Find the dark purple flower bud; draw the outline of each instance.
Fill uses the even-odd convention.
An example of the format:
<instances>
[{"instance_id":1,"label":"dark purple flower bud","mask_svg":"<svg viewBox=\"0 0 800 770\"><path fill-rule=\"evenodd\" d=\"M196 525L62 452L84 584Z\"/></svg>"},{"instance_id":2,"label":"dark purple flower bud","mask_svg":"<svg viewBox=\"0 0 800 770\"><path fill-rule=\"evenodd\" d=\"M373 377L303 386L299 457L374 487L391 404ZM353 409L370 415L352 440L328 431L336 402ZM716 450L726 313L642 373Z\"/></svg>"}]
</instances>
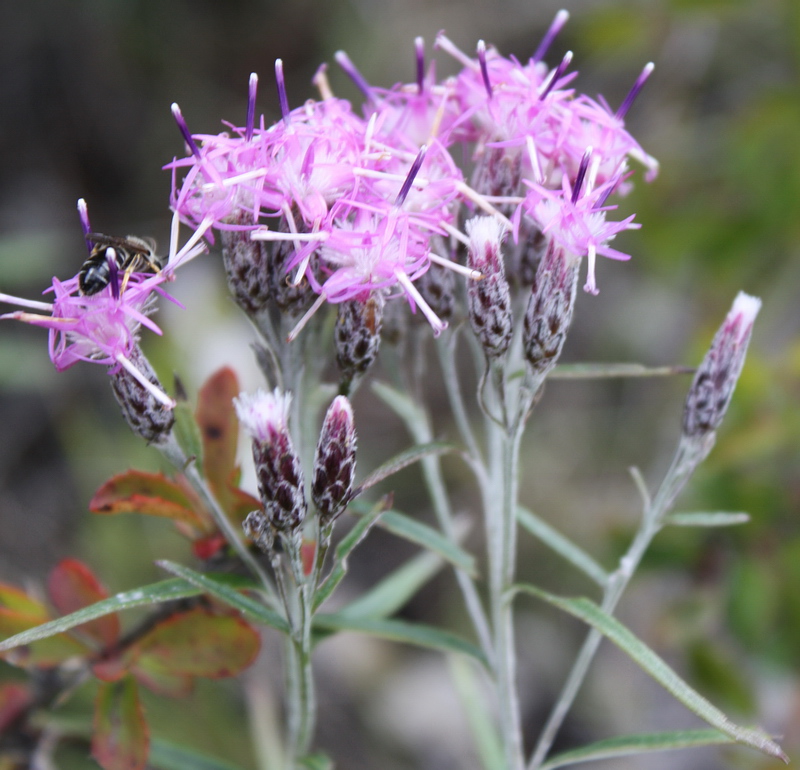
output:
<instances>
[{"instance_id":1,"label":"dark purple flower bud","mask_svg":"<svg viewBox=\"0 0 800 770\"><path fill-rule=\"evenodd\" d=\"M320 523L322 527L329 525L345 508L352 490L356 461L356 435L351 405L345 396L337 396L327 411L316 450L312 488L312 499L320 514Z\"/></svg>"},{"instance_id":2,"label":"dark purple flower bud","mask_svg":"<svg viewBox=\"0 0 800 770\"><path fill-rule=\"evenodd\" d=\"M466 222L466 229L470 242L467 261L468 267L479 272L484 276L481 280L471 281L468 287L468 306L471 325L483 348L488 359L497 359L506 353L512 337L512 318L509 288L502 259L501 246L506 227L497 219L492 217L476 217Z\"/></svg>"},{"instance_id":3,"label":"dark purple flower bud","mask_svg":"<svg viewBox=\"0 0 800 770\"><path fill-rule=\"evenodd\" d=\"M134 345L129 351L127 361L132 368L121 366L115 371L111 369L111 387L121 408L123 416L133 431L150 443L158 444L166 441L172 429L175 419L172 409L163 403L163 389L152 367L138 346ZM150 384L151 388L145 387L144 379ZM161 399L157 398L154 392L162 395Z\"/></svg>"},{"instance_id":4,"label":"dark purple flower bud","mask_svg":"<svg viewBox=\"0 0 800 770\"><path fill-rule=\"evenodd\" d=\"M690 438L704 437L716 431L724 416L729 404L743 365L754 322L761 306L761 299L739 292L724 322L715 335L710 348L696 373L685 404L683 419L683 434Z\"/></svg>"},{"instance_id":5,"label":"dark purple flower bud","mask_svg":"<svg viewBox=\"0 0 800 770\"><path fill-rule=\"evenodd\" d=\"M550 240L545 256L539 264L526 311L523 330L523 345L525 357L532 372L543 378L552 368L560 356L572 318L576 294L580 260L574 258Z\"/></svg>"},{"instance_id":6,"label":"dark purple flower bud","mask_svg":"<svg viewBox=\"0 0 800 770\"><path fill-rule=\"evenodd\" d=\"M268 256L269 245L262 241L251 240L249 231L233 230L221 230L222 255L229 288L237 304L249 315L254 315L265 307L270 295L270 288Z\"/></svg>"},{"instance_id":7,"label":"dark purple flower bud","mask_svg":"<svg viewBox=\"0 0 800 770\"><path fill-rule=\"evenodd\" d=\"M353 381L364 374L375 361L379 351L384 305L382 293L372 292L365 301L357 298L339 303L334 336L337 363L339 368L342 386L346 390Z\"/></svg>"},{"instance_id":8,"label":"dark purple flower bud","mask_svg":"<svg viewBox=\"0 0 800 770\"><path fill-rule=\"evenodd\" d=\"M307 511L302 468L288 430L288 417L291 395L281 393L277 390L271 393L259 389L254 395L242 393L234 402L240 422L252 437L253 454L260 496L268 522L277 531L293 534L299 531Z\"/></svg>"},{"instance_id":9,"label":"dark purple flower bud","mask_svg":"<svg viewBox=\"0 0 800 770\"><path fill-rule=\"evenodd\" d=\"M311 305L316 296L310 287L307 280L303 277L298 283L294 283L296 276L286 269L295 252L295 245L289 240L280 240L273 243L269 263L270 291L279 309L291 317L297 317L303 314ZM286 231L285 223L281 222L281 233Z\"/></svg>"}]
</instances>

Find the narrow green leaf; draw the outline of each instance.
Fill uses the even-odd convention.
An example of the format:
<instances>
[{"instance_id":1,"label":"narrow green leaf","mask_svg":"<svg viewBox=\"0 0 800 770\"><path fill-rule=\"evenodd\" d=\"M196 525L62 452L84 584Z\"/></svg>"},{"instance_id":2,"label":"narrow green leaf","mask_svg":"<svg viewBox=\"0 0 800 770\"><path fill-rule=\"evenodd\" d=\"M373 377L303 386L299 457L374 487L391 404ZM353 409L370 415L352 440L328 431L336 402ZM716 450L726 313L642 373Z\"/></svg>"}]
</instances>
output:
<instances>
[{"instance_id":1,"label":"narrow green leaf","mask_svg":"<svg viewBox=\"0 0 800 770\"><path fill-rule=\"evenodd\" d=\"M351 493L351 499L355 498L371 487L412 464L426 457L459 450L454 444L440 442L432 442L427 444L415 446L396 455L384 463L367 476Z\"/></svg>"},{"instance_id":2,"label":"narrow green leaf","mask_svg":"<svg viewBox=\"0 0 800 770\"><path fill-rule=\"evenodd\" d=\"M201 573L179 564L167 560L157 561L158 566L175 575L184 579L201 590L210 594L238 610L249 620L256 623L266 625L286 633L290 630L288 624L284 618L258 601L243 594L228 582L214 575Z\"/></svg>"},{"instance_id":3,"label":"narrow green leaf","mask_svg":"<svg viewBox=\"0 0 800 770\"><path fill-rule=\"evenodd\" d=\"M425 419L423 413L418 405L407 395L384 383L373 381L371 388L376 395L382 400L407 424L417 423L421 419Z\"/></svg>"},{"instance_id":4,"label":"narrow green leaf","mask_svg":"<svg viewBox=\"0 0 800 770\"><path fill-rule=\"evenodd\" d=\"M413 624L393 619L353 618L337 613L333 614L321 613L314 617L314 630L323 632L338 631L348 631L364 633L384 639L447 652L456 652L471 656L488 668L488 662L480 649L473 644L452 633L422 624Z\"/></svg>"},{"instance_id":5,"label":"narrow green leaf","mask_svg":"<svg viewBox=\"0 0 800 770\"><path fill-rule=\"evenodd\" d=\"M634 660L638 665L688 708L708 723L736 741L750 746L788 763L788 759L779 746L765 733L759 730L737 726L721 711L693 689L669 667L667 663L623 625L587 598L565 598L556 596L530 585L517 585L516 590L531 594L584 621L599 631Z\"/></svg>"},{"instance_id":6,"label":"narrow green leaf","mask_svg":"<svg viewBox=\"0 0 800 770\"><path fill-rule=\"evenodd\" d=\"M603 740L554 756L543 764L540 770L552 770L556 768L589 761L677 749L727 744L732 743L733 739L717 730L709 729L707 730L691 730L624 736Z\"/></svg>"},{"instance_id":7,"label":"narrow green leaf","mask_svg":"<svg viewBox=\"0 0 800 770\"><path fill-rule=\"evenodd\" d=\"M552 379L595 379L625 377L651 377L670 376L694 373L695 369L691 367L677 366L648 367L642 364L630 363L585 363L583 364L558 364L548 376Z\"/></svg>"},{"instance_id":8,"label":"narrow green leaf","mask_svg":"<svg viewBox=\"0 0 800 770\"><path fill-rule=\"evenodd\" d=\"M476 574L476 562L475 557L432 527L416 520L407 515L395 510L386 510L376 525L395 535L437 554L450 563L473 576ZM355 501L348 509L358 514L365 514L368 510L367 506L360 501Z\"/></svg>"},{"instance_id":9,"label":"narrow green leaf","mask_svg":"<svg viewBox=\"0 0 800 770\"><path fill-rule=\"evenodd\" d=\"M344 578L348 569L347 559L353 550L366 536L369 531L386 509L382 501L372 507L371 511L359 519L336 547L335 552L334 564L326 579L316 592L314 599L313 610L316 611L331 594Z\"/></svg>"},{"instance_id":10,"label":"narrow green leaf","mask_svg":"<svg viewBox=\"0 0 800 770\"><path fill-rule=\"evenodd\" d=\"M187 458L194 458L198 469L203 469L203 452L202 435L191 406L187 401L179 401L173 410L176 419L174 429L175 436L180 446L183 450Z\"/></svg>"},{"instance_id":11,"label":"narrow green leaf","mask_svg":"<svg viewBox=\"0 0 800 770\"><path fill-rule=\"evenodd\" d=\"M42 624L6 639L0 643L0 652L49 637L108 614L132 608L195 596L203 591L184 580L171 579L133 590L121 593L62 617Z\"/></svg>"},{"instance_id":12,"label":"narrow green leaf","mask_svg":"<svg viewBox=\"0 0 800 770\"><path fill-rule=\"evenodd\" d=\"M392 615L404 606L442 567L444 563L439 556L429 553L422 553L413 558L381 580L375 586L342 609L339 614L352 618L384 618Z\"/></svg>"},{"instance_id":13,"label":"narrow green leaf","mask_svg":"<svg viewBox=\"0 0 800 770\"><path fill-rule=\"evenodd\" d=\"M307 770L333 770L334 766L333 761L326 755L319 753L299 758L296 765Z\"/></svg>"},{"instance_id":14,"label":"narrow green leaf","mask_svg":"<svg viewBox=\"0 0 800 770\"><path fill-rule=\"evenodd\" d=\"M517 510L517 520L526 530L556 553L579 569L601 587L606 586L608 579L608 574L598 562L582 549L532 512L520 506Z\"/></svg>"},{"instance_id":15,"label":"narrow green leaf","mask_svg":"<svg viewBox=\"0 0 800 770\"><path fill-rule=\"evenodd\" d=\"M191 749L160 739L154 738L151 747L148 764L156 770L243 770L240 766L199 753Z\"/></svg>"},{"instance_id":16,"label":"narrow green leaf","mask_svg":"<svg viewBox=\"0 0 800 770\"><path fill-rule=\"evenodd\" d=\"M504 751L485 698L477 684L473 664L461 656L450 655L448 661L450 670L469 724L470 734L475 744L482 766L486 770L506 770Z\"/></svg>"},{"instance_id":17,"label":"narrow green leaf","mask_svg":"<svg viewBox=\"0 0 800 770\"><path fill-rule=\"evenodd\" d=\"M674 513L665 517L665 524L686 527L722 527L747 523L751 520L749 514L742 512L692 512L688 513Z\"/></svg>"}]
</instances>

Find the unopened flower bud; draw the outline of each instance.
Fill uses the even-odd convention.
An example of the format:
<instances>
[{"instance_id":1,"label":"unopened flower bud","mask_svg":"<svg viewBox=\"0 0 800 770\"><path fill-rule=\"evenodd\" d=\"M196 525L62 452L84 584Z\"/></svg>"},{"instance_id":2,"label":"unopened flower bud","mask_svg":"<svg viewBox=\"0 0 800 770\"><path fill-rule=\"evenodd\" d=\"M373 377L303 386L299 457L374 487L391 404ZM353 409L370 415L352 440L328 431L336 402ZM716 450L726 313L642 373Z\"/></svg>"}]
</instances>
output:
<instances>
[{"instance_id":1,"label":"unopened flower bud","mask_svg":"<svg viewBox=\"0 0 800 770\"><path fill-rule=\"evenodd\" d=\"M242 528L246 537L250 540L256 543L259 548L266 553L270 553L273 549L274 541L274 536L272 528L264 512L260 510L256 510L249 513L242 523Z\"/></svg>"},{"instance_id":2,"label":"unopened flower bud","mask_svg":"<svg viewBox=\"0 0 800 770\"><path fill-rule=\"evenodd\" d=\"M488 359L495 359L504 355L509 347L512 335L512 318L509 289L505 274L501 250L501 246L505 231L504 224L492 217L478 217L466 222L466 228L470 243L468 251L468 266L484 275L483 279L470 282L468 289L468 306L471 325L480 342Z\"/></svg>"},{"instance_id":3,"label":"unopened flower bud","mask_svg":"<svg viewBox=\"0 0 800 770\"><path fill-rule=\"evenodd\" d=\"M357 298L339 303L334 336L337 363L341 374L341 381L345 389L358 377L364 374L375 361L379 351L384 305L382 293L372 292L365 301Z\"/></svg>"},{"instance_id":4,"label":"unopened flower bud","mask_svg":"<svg viewBox=\"0 0 800 770\"><path fill-rule=\"evenodd\" d=\"M240 422L252 437L253 455L260 496L268 522L276 531L294 533L301 527L307 511L302 468L288 429L288 417L291 395L281 393L277 389L271 393L261 390L252 395L244 393L233 400Z\"/></svg>"},{"instance_id":5,"label":"unopened flower bud","mask_svg":"<svg viewBox=\"0 0 800 770\"><path fill-rule=\"evenodd\" d=\"M561 248L551 241L547 251L540 263L536 273L524 320L523 335L523 348L525 357L532 373L542 378L551 370L560 356L572 318L577 288L579 261L573 259Z\"/></svg>"},{"instance_id":6,"label":"unopened flower bud","mask_svg":"<svg viewBox=\"0 0 800 770\"><path fill-rule=\"evenodd\" d=\"M249 315L253 315L265 307L270 295L269 284L268 245L262 241L252 240L248 231L237 231L221 230L222 255L229 288L237 304Z\"/></svg>"},{"instance_id":7,"label":"unopened flower bud","mask_svg":"<svg viewBox=\"0 0 800 770\"><path fill-rule=\"evenodd\" d=\"M351 405L345 396L336 396L326 414L316 451L311 494L320 515L320 523L323 527L331 523L343 511L352 490L356 460L356 435Z\"/></svg>"},{"instance_id":8,"label":"unopened flower bud","mask_svg":"<svg viewBox=\"0 0 800 770\"><path fill-rule=\"evenodd\" d=\"M270 291L279 309L290 316L295 317L302 315L310 306L315 296L307 281L304 277L297 283L293 282L296 276L292 272L287 270L289 263L295 252L295 246L291 241L279 240L272 245L269 263ZM283 231L287 229L283 225L279 230Z\"/></svg>"},{"instance_id":9,"label":"unopened flower bud","mask_svg":"<svg viewBox=\"0 0 800 770\"><path fill-rule=\"evenodd\" d=\"M111 372L111 387L121 408L123 416L133 431L148 442L157 444L166 441L172 429L175 419L173 411L154 395L153 390L163 393L163 389L151 365L138 346L134 345L128 353L128 362L140 374L138 379L127 368L123 367ZM148 389L141 380L147 380L154 388Z\"/></svg>"},{"instance_id":10,"label":"unopened flower bud","mask_svg":"<svg viewBox=\"0 0 800 770\"><path fill-rule=\"evenodd\" d=\"M754 322L761 306L761 299L739 292L724 322L717 332L707 353L695 375L686 400L683 417L683 434L690 438L703 437L716 431L724 416L729 404L743 365Z\"/></svg>"}]
</instances>

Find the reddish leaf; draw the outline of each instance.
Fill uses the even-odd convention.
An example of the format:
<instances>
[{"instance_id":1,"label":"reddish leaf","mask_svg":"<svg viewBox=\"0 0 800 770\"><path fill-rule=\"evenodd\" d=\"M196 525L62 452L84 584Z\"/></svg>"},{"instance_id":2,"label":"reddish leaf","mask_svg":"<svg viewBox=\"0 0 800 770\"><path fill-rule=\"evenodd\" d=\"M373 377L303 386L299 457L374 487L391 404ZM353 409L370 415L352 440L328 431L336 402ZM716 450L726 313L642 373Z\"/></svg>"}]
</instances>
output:
<instances>
[{"instance_id":1,"label":"reddish leaf","mask_svg":"<svg viewBox=\"0 0 800 770\"><path fill-rule=\"evenodd\" d=\"M257 498L231 484L228 488L230 496L230 503L227 510L232 521L240 525L249 513L254 510L260 510L262 507L262 502Z\"/></svg>"},{"instance_id":2,"label":"reddish leaf","mask_svg":"<svg viewBox=\"0 0 800 770\"><path fill-rule=\"evenodd\" d=\"M159 675L167 674L216 678L234 676L252 663L260 648L260 637L256 631L238 616L217 614L204 608L198 608L176 615L160 623L135 646L138 653L136 664L137 671Z\"/></svg>"},{"instance_id":3,"label":"reddish leaf","mask_svg":"<svg viewBox=\"0 0 800 770\"><path fill-rule=\"evenodd\" d=\"M41 602L33 598L17 587L4 583L0 583L0 607L4 607L12 611L38 619L38 623L44 622L49 619L49 614L45 605Z\"/></svg>"},{"instance_id":4,"label":"reddish leaf","mask_svg":"<svg viewBox=\"0 0 800 770\"><path fill-rule=\"evenodd\" d=\"M313 570L316 552L316 541L304 540L301 545L301 550L300 552L303 570L305 576L309 576Z\"/></svg>"},{"instance_id":5,"label":"reddish leaf","mask_svg":"<svg viewBox=\"0 0 800 770\"><path fill-rule=\"evenodd\" d=\"M144 770L149 750L149 732L139 697L137 684L131 676L119 682L110 684L104 683L100 685L96 701L92 745L92 755L105 770Z\"/></svg>"},{"instance_id":6,"label":"reddish leaf","mask_svg":"<svg viewBox=\"0 0 800 770\"><path fill-rule=\"evenodd\" d=\"M114 514L131 512L164 517L205 529L208 529L208 522L199 512L202 508L193 496L183 485L168 478L163 473L149 473L133 470L113 477L97 490L88 507L93 513Z\"/></svg>"},{"instance_id":7,"label":"reddish leaf","mask_svg":"<svg viewBox=\"0 0 800 770\"><path fill-rule=\"evenodd\" d=\"M26 685L19 683L11 682L0 686L0 735L22 714L32 701L32 695Z\"/></svg>"},{"instance_id":8,"label":"reddish leaf","mask_svg":"<svg viewBox=\"0 0 800 770\"><path fill-rule=\"evenodd\" d=\"M65 615L109 597L108 593L87 566L75 559L64 559L51 571L48 581L48 592L52 602L60 614ZM106 647L117 642L120 631L120 622L117 614L110 614L76 627L81 631Z\"/></svg>"},{"instance_id":9,"label":"reddish leaf","mask_svg":"<svg viewBox=\"0 0 800 770\"><path fill-rule=\"evenodd\" d=\"M195 540L192 545L193 552L198 559L204 560L208 560L214 557L227 545L227 541L225 537L219 533L215 533L206 537Z\"/></svg>"},{"instance_id":10,"label":"reddish leaf","mask_svg":"<svg viewBox=\"0 0 800 770\"><path fill-rule=\"evenodd\" d=\"M86 655L90 650L77 640L62 633L36 641L26 646L18 647L0 654L3 659L14 665L27 668L34 667L48 668L56 666L73 657ZM0 640L37 626L49 619L46 614L43 618L40 614L30 615L0 607Z\"/></svg>"},{"instance_id":11,"label":"reddish leaf","mask_svg":"<svg viewBox=\"0 0 800 770\"><path fill-rule=\"evenodd\" d=\"M193 678L187 675L177 675L136 666L131 672L140 684L160 695L178 698L187 696L192 692Z\"/></svg>"},{"instance_id":12,"label":"reddish leaf","mask_svg":"<svg viewBox=\"0 0 800 770\"><path fill-rule=\"evenodd\" d=\"M238 437L238 422L233 405L232 399L239 394L239 384L236 375L232 369L226 367L219 370L209 378L199 392L196 414L196 420L201 432L203 444L203 469L209 484L226 511L230 510L231 501L228 483L235 466Z\"/></svg>"},{"instance_id":13,"label":"reddish leaf","mask_svg":"<svg viewBox=\"0 0 800 770\"><path fill-rule=\"evenodd\" d=\"M92 673L99 679L105 682L117 682L129 673L130 663L124 656L114 655L113 657L105 658L95 661L92 665Z\"/></svg>"}]
</instances>

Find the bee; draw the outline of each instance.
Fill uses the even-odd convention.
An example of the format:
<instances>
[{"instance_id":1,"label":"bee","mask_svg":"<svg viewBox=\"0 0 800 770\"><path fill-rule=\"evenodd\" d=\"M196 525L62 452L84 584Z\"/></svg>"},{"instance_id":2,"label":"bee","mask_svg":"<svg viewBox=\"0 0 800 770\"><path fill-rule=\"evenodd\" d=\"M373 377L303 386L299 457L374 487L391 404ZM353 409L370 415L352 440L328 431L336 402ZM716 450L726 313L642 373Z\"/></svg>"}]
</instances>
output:
<instances>
[{"instance_id":1,"label":"bee","mask_svg":"<svg viewBox=\"0 0 800 770\"><path fill-rule=\"evenodd\" d=\"M79 273L78 281L81 294L88 296L96 294L113 282L112 289L116 297L119 292L124 292L131 274L137 272L160 273L161 263L160 258L155 255L155 244L152 240L130 235L123 237L110 236L99 233L87 233L86 240L94 245L89 256L83 264ZM119 272L123 273L121 285L116 283Z\"/></svg>"}]
</instances>

